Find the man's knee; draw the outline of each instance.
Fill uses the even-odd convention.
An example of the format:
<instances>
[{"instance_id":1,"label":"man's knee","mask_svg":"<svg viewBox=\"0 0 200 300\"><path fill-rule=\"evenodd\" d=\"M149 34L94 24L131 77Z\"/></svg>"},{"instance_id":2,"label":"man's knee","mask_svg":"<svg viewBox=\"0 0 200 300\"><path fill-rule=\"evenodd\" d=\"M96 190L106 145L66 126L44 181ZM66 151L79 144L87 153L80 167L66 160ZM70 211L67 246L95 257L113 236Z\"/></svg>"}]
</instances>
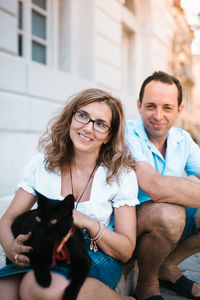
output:
<instances>
[{"instance_id":1,"label":"man's knee","mask_svg":"<svg viewBox=\"0 0 200 300\"><path fill-rule=\"evenodd\" d=\"M158 235L170 240L172 242L176 243L180 238L184 229L186 217L185 208L181 206L173 204L163 203L155 203L151 201L142 204L139 208L137 212L138 228L138 236L148 232L153 232Z\"/></svg>"},{"instance_id":2,"label":"man's knee","mask_svg":"<svg viewBox=\"0 0 200 300\"><path fill-rule=\"evenodd\" d=\"M200 231L200 209L198 209L195 216L195 221L197 230Z\"/></svg>"}]
</instances>

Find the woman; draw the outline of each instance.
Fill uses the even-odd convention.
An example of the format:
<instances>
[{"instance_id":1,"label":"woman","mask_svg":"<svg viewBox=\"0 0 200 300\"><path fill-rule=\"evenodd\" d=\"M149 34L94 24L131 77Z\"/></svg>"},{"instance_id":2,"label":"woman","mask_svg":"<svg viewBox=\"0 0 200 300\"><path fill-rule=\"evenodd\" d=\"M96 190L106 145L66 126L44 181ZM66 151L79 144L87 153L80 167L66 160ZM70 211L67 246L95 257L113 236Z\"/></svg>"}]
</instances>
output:
<instances>
[{"instance_id":1,"label":"woman","mask_svg":"<svg viewBox=\"0 0 200 300\"><path fill-rule=\"evenodd\" d=\"M74 222L76 226L87 231L88 236L94 239L98 237L95 246L99 249L96 253L88 249L88 252L92 259L92 268L78 295L78 300L89 299L116 299L134 299L114 292L114 289L122 275L122 262L126 262L131 256L134 250L136 242L136 217L135 206L138 202L137 197L138 188L135 174L133 170L134 164L124 140L124 116L121 102L108 93L98 89L88 89L74 96L57 117L51 121L46 131L40 140L39 145L44 154L38 154L34 156L26 167L21 181L18 185L18 189L12 203L0 221L0 241L7 256L17 268L12 274L7 274L4 269L4 276L0 280L0 299L17 300L15 299L30 300L42 299L55 300L60 299L65 288L69 283L69 279L66 274L56 273L52 270L52 282L49 288L43 288L36 283L33 272L24 269L29 266L29 259L24 253L30 251L30 247L22 245L31 235L19 235L15 240L11 232L11 224L18 215L32 207L35 202L34 189L52 199L61 199L72 192L76 200L74 212ZM23 275L18 274L19 268L24 268ZM114 226L112 226L112 218L114 214ZM96 272L100 265L101 272Z\"/></svg>"}]
</instances>

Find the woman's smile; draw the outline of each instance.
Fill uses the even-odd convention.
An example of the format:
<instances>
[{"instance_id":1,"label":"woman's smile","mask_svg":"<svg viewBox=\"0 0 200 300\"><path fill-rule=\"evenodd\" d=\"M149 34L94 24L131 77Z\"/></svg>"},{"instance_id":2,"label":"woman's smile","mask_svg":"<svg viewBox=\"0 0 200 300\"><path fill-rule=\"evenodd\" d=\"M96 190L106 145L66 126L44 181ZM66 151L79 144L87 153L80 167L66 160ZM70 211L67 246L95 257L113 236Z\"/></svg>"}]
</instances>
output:
<instances>
[{"instance_id":1,"label":"woman's smile","mask_svg":"<svg viewBox=\"0 0 200 300\"><path fill-rule=\"evenodd\" d=\"M92 139L88 137L81 133L78 133L80 139L85 142L90 142Z\"/></svg>"}]
</instances>

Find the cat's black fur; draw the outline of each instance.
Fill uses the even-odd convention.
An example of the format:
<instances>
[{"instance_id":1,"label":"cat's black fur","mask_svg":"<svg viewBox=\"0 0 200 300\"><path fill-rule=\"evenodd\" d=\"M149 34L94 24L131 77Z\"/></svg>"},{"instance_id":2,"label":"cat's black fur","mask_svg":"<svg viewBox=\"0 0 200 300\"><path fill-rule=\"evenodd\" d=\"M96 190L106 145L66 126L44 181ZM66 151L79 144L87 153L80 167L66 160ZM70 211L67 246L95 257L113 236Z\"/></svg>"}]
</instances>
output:
<instances>
[{"instance_id":1,"label":"cat's black fur","mask_svg":"<svg viewBox=\"0 0 200 300\"><path fill-rule=\"evenodd\" d=\"M32 232L31 239L24 244L30 246L34 249L30 253L26 254L30 259L30 265L33 269L38 284L44 287L50 286L51 282L51 276L49 267L52 263L52 255L53 247L55 242L61 242L63 238L73 226L74 226L74 233L66 243L70 253L71 269L70 285L65 289L62 300L75 300L79 291L87 276L91 265L91 261L87 252L82 234L82 232L78 228L73 225L73 218L72 214L74 206L74 199L73 195L69 195L62 201L49 199L42 195L36 191L36 195L38 206L37 208L26 212L16 218L12 225L12 231L15 238L20 234L27 234L28 232ZM67 261L56 261L57 264L63 265L67 265ZM11 263L7 257L6 262L7 264Z\"/></svg>"}]
</instances>

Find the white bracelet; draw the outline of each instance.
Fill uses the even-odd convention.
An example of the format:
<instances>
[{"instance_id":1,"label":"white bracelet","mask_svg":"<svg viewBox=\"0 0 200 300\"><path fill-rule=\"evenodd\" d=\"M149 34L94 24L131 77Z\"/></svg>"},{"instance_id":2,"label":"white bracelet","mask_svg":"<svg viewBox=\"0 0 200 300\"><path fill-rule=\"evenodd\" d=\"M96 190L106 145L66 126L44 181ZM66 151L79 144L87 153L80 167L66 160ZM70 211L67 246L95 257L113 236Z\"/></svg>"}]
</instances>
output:
<instances>
[{"instance_id":1,"label":"white bracelet","mask_svg":"<svg viewBox=\"0 0 200 300\"><path fill-rule=\"evenodd\" d=\"M99 224L99 230L97 234L92 238L90 238L94 241L98 240L99 238L102 234L104 226L104 224L98 221L97 221Z\"/></svg>"},{"instance_id":2,"label":"white bracelet","mask_svg":"<svg viewBox=\"0 0 200 300\"><path fill-rule=\"evenodd\" d=\"M92 238L90 238L90 245L89 247L91 251L97 252L98 250L98 248L96 244L101 238L105 230L105 228L104 224L98 221L99 225L99 230L97 234L97 235Z\"/></svg>"}]
</instances>

